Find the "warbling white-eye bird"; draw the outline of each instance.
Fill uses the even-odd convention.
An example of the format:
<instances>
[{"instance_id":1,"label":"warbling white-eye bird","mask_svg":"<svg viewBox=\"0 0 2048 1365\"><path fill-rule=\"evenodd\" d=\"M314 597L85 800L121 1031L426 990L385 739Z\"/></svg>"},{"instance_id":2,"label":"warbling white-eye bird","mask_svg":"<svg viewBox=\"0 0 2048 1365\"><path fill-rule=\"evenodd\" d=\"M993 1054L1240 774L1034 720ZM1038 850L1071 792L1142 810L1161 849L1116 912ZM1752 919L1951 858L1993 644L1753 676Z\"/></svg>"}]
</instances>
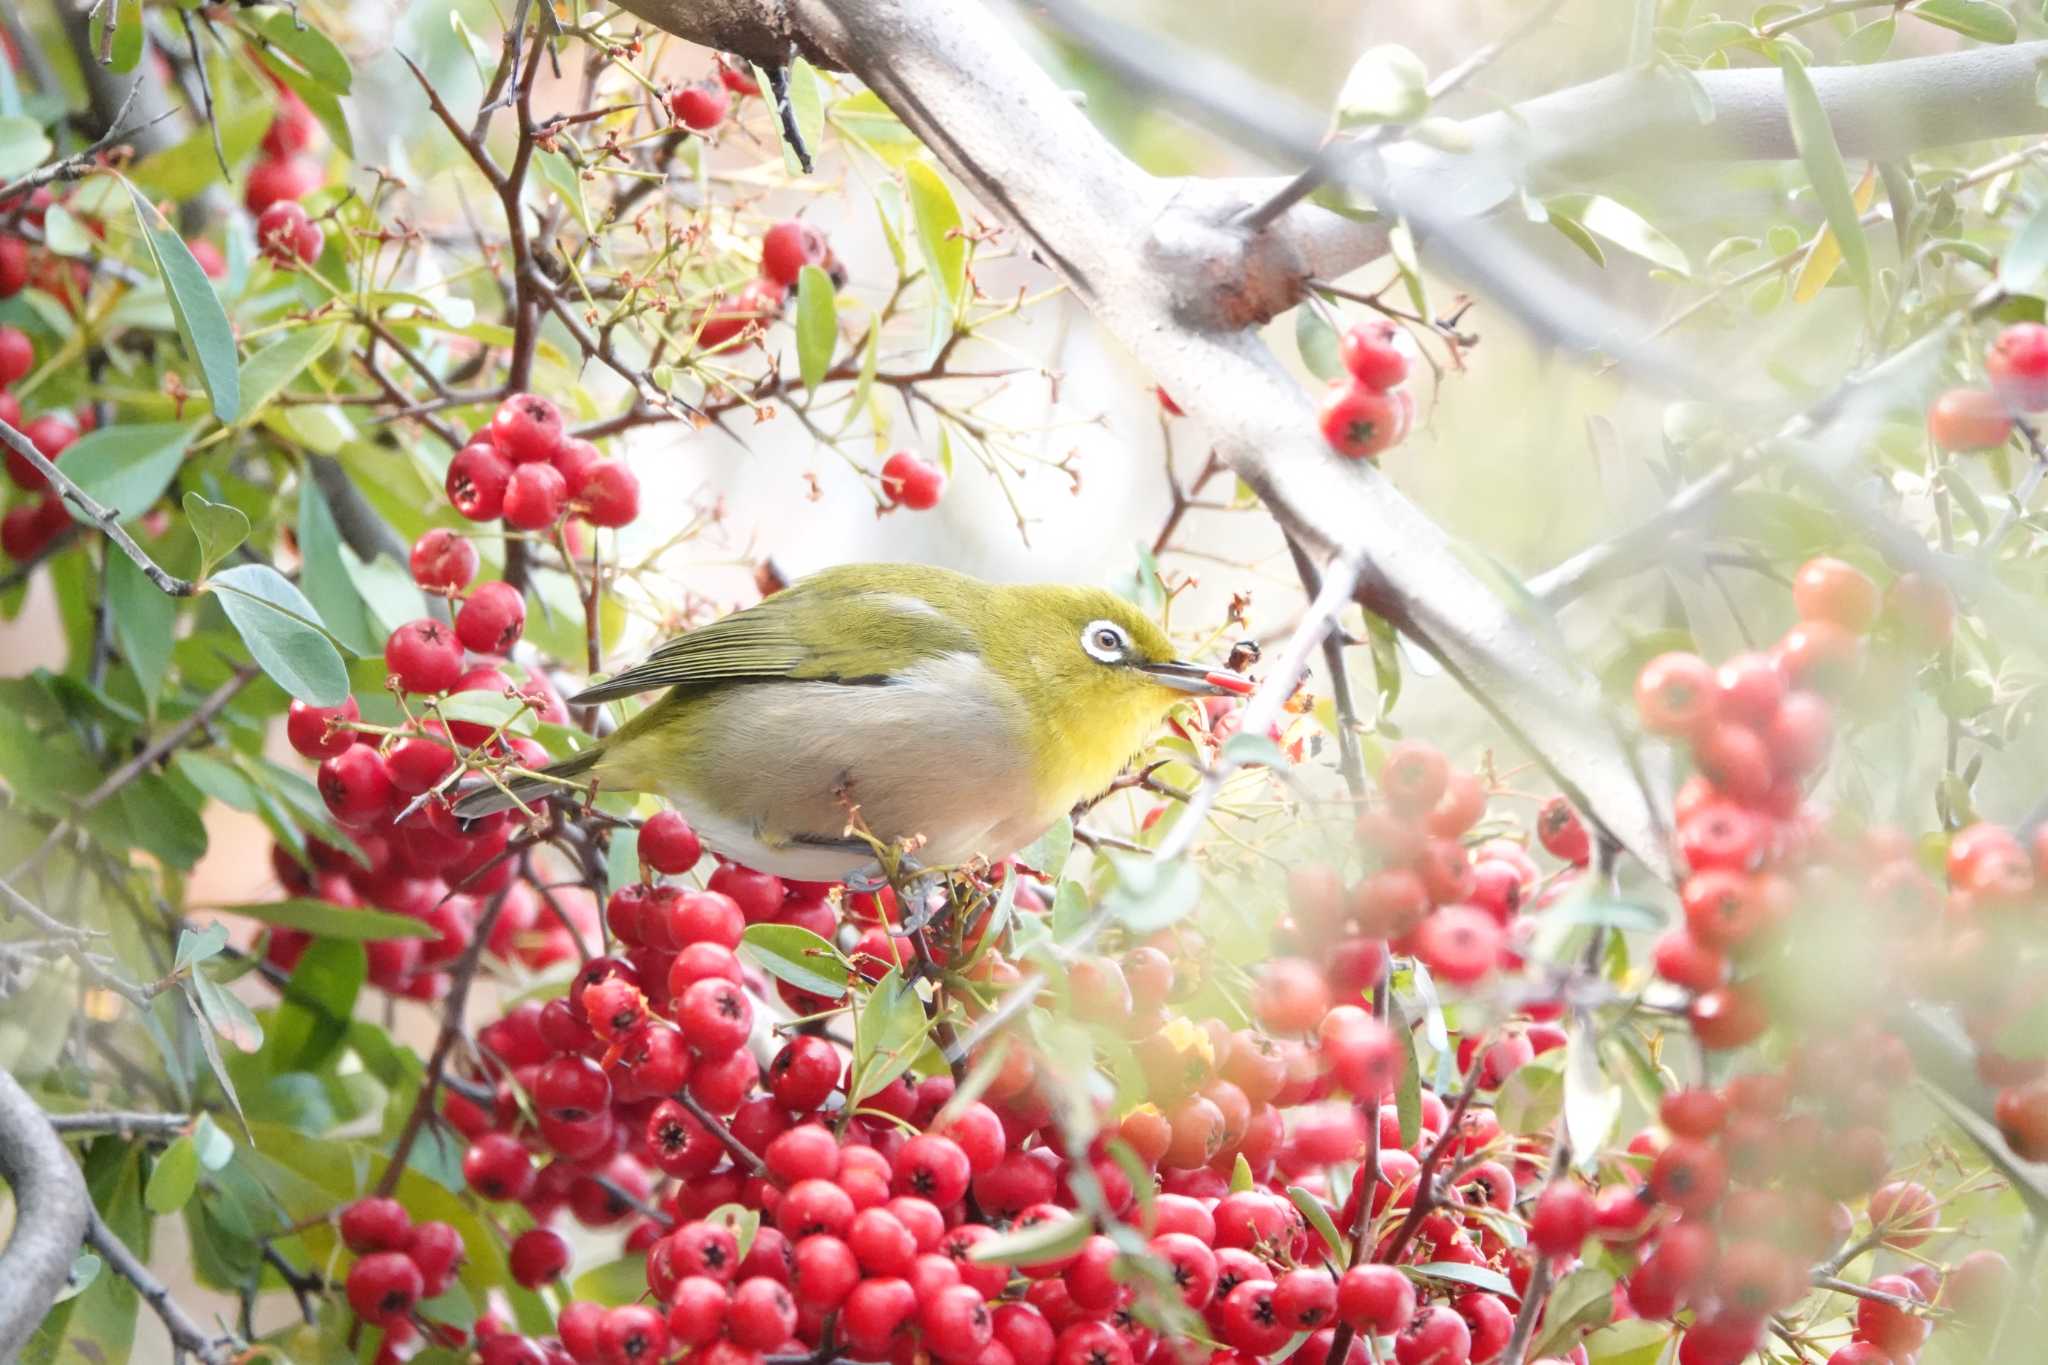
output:
<instances>
[{"instance_id":1,"label":"warbling white-eye bird","mask_svg":"<svg viewBox=\"0 0 2048 1365\"><path fill-rule=\"evenodd\" d=\"M1105 590L1063 585L1001 586L924 565L856 564L829 569L662 646L643 662L569 699L584 706L667 687L669 692L584 752L505 784L524 802L573 794L576 787L657 793L677 806L710 848L755 870L811 881L839 881L875 864L873 846L848 831L853 808L874 838L890 843L920 838L914 862L929 868L1002 858L1028 844L1077 803L1106 789L1181 698L1249 691L1246 678L1175 659L1166 634L1132 605ZM511 807L505 790L471 791L455 807L466 818Z\"/></svg>"}]
</instances>

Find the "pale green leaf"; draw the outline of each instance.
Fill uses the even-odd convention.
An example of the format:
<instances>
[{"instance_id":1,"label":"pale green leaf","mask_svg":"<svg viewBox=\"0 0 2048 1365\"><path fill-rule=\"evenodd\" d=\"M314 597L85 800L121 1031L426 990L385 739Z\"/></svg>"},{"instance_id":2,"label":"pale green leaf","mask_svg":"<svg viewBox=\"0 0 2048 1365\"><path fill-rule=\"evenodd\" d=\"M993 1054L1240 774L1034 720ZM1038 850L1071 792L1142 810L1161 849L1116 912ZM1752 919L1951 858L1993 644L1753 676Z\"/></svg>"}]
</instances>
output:
<instances>
[{"instance_id":1,"label":"pale green leaf","mask_svg":"<svg viewBox=\"0 0 2048 1365\"><path fill-rule=\"evenodd\" d=\"M830 368L838 337L836 295L830 277L816 265L804 265L799 276L796 336L800 372L805 388L815 390Z\"/></svg>"},{"instance_id":2,"label":"pale green leaf","mask_svg":"<svg viewBox=\"0 0 2048 1365\"><path fill-rule=\"evenodd\" d=\"M1865 288L1871 283L1869 252L1854 200L1851 182L1826 114L1804 65L1787 49L1779 53L1793 138L1851 278Z\"/></svg>"},{"instance_id":3,"label":"pale green leaf","mask_svg":"<svg viewBox=\"0 0 2048 1365\"><path fill-rule=\"evenodd\" d=\"M189 424L114 424L84 435L63 453L63 470L88 496L117 511L119 520L127 521L146 513L163 493L179 469L194 430ZM75 519L87 521L84 513L68 502Z\"/></svg>"},{"instance_id":4,"label":"pale green leaf","mask_svg":"<svg viewBox=\"0 0 2048 1365\"><path fill-rule=\"evenodd\" d=\"M267 565L243 564L220 572L208 584L260 668L290 694L312 706L337 706L349 695L348 676L341 657L323 629L317 611L298 589Z\"/></svg>"},{"instance_id":5,"label":"pale green leaf","mask_svg":"<svg viewBox=\"0 0 2048 1365\"><path fill-rule=\"evenodd\" d=\"M201 578L210 572L246 541L250 531L250 519L238 507L210 502L195 492L184 494L183 507L201 551Z\"/></svg>"},{"instance_id":6,"label":"pale green leaf","mask_svg":"<svg viewBox=\"0 0 2048 1365\"><path fill-rule=\"evenodd\" d=\"M241 410L235 336L212 284L177 231L142 193L131 184L130 194L146 246L168 296L177 330L188 358L199 367L214 415L225 424L235 422Z\"/></svg>"}]
</instances>

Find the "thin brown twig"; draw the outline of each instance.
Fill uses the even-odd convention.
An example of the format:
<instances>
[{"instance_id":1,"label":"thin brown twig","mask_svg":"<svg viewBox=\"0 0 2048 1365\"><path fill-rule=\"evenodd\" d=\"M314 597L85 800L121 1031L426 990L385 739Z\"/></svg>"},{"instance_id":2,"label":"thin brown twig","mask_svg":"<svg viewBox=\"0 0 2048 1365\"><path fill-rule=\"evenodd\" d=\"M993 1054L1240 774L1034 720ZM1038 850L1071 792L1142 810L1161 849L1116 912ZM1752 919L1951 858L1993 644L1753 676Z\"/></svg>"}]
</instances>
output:
<instances>
[{"instance_id":1,"label":"thin brown twig","mask_svg":"<svg viewBox=\"0 0 2048 1365\"><path fill-rule=\"evenodd\" d=\"M29 438L9 423L0 420L0 441L30 463L62 496L82 512L135 563L158 589L173 597L192 596L199 590L196 584L172 575L160 567L121 526L119 512L100 504L38 450Z\"/></svg>"}]
</instances>

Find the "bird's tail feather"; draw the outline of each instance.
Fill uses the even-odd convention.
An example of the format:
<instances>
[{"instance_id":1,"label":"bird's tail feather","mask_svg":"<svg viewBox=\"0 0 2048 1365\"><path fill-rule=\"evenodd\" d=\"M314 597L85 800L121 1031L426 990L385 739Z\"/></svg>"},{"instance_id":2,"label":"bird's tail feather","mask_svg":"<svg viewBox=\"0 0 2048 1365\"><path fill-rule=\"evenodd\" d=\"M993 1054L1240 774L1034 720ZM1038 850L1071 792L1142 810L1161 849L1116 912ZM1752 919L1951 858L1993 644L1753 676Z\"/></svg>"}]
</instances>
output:
<instances>
[{"instance_id":1,"label":"bird's tail feather","mask_svg":"<svg viewBox=\"0 0 2048 1365\"><path fill-rule=\"evenodd\" d=\"M594 745L582 752L549 765L534 776L509 776L503 779L503 786L487 785L475 788L458 798L454 806L454 814L465 819L480 817L515 808L515 799L530 807L544 800L569 794L571 790L564 782L581 776L594 768L603 754L603 745Z\"/></svg>"}]
</instances>

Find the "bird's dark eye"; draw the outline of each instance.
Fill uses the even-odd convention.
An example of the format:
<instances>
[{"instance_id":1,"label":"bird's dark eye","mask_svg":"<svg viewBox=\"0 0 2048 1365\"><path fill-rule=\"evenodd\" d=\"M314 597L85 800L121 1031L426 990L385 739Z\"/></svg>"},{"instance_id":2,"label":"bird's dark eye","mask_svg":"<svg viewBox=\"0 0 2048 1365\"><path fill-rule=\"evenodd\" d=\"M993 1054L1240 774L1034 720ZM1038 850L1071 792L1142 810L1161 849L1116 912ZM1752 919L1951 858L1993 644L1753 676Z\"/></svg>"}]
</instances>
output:
<instances>
[{"instance_id":1,"label":"bird's dark eye","mask_svg":"<svg viewBox=\"0 0 2048 1365\"><path fill-rule=\"evenodd\" d=\"M1130 647L1129 637L1122 628L1110 621L1094 621L1086 627L1081 636L1081 642L1086 652L1099 662L1114 663L1122 659Z\"/></svg>"}]
</instances>

